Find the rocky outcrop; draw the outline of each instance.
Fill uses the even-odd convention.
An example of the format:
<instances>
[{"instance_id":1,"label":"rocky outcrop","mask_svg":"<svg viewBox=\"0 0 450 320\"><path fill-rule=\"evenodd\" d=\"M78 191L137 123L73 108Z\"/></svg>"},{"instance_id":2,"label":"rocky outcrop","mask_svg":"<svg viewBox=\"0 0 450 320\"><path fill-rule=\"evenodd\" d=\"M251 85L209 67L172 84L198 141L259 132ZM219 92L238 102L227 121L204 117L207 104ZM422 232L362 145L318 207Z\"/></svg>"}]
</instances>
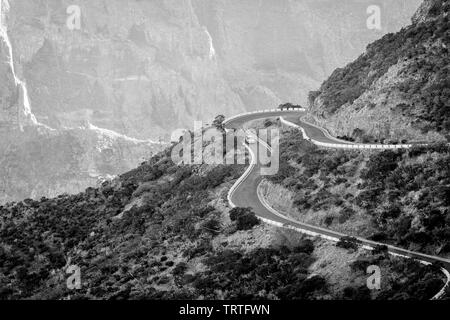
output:
<instances>
[{"instance_id":1,"label":"rocky outcrop","mask_svg":"<svg viewBox=\"0 0 450 320\"><path fill-rule=\"evenodd\" d=\"M352 103L348 103L340 107L337 112L329 114L323 113L320 98L316 100L312 108L313 113L308 118L328 129L333 136L345 136L352 137L359 142L381 142L385 143L407 141L413 142L425 141L432 142L445 141L445 137L434 130L424 132L420 126L415 126L415 120L406 113L411 100L405 93L397 89L405 84L416 81L416 75L407 72L410 63L406 62L392 66L385 75L378 79L374 84Z\"/></svg>"},{"instance_id":2,"label":"rocky outcrop","mask_svg":"<svg viewBox=\"0 0 450 320\"><path fill-rule=\"evenodd\" d=\"M31 101L27 85L23 78L23 66L17 63L6 20L10 12L10 3L5 0L0 0L0 60L5 62L0 65L0 175L0 203L27 198L51 197L63 193L77 193L103 180L131 169L160 149L163 145L147 140L133 139L109 130L99 128L91 124L85 119L82 126L76 127L74 122L71 127L56 125L56 129L49 127L55 123L44 124L38 121L31 108Z\"/></svg>"},{"instance_id":3,"label":"rocky outcrop","mask_svg":"<svg viewBox=\"0 0 450 320\"><path fill-rule=\"evenodd\" d=\"M81 1L79 5L81 17L81 30L71 30L65 25L69 15L65 12L69 4L64 1L56 1L49 4L45 1L34 2L15 0L8 15L9 32L22 74L29 88L30 99L33 104L33 112L39 121L53 128L78 126L87 120L97 126L142 139L155 139L162 138L176 128L190 126L194 120L210 120L220 109L235 113L244 109L241 99L224 79L218 66L211 38L207 31L199 22L188 1L181 2L177 1L131 1L125 4L121 1Z\"/></svg>"},{"instance_id":4,"label":"rocky outcrop","mask_svg":"<svg viewBox=\"0 0 450 320\"><path fill-rule=\"evenodd\" d=\"M63 193L75 194L83 191L90 186L95 186L104 181L112 178L116 175L135 167L161 149L161 145L146 141L140 141L118 136L90 125L89 127L60 130L51 130L41 127L25 127L22 131L18 129L0 130L0 149L2 153L0 160L0 203L29 198L38 199L42 197L54 197Z\"/></svg>"},{"instance_id":5,"label":"rocky outcrop","mask_svg":"<svg viewBox=\"0 0 450 320\"><path fill-rule=\"evenodd\" d=\"M432 19L438 15L441 11L444 4L448 3L448 1L444 0L425 0L420 6L419 8L414 15L411 21L415 24L421 23L426 21Z\"/></svg>"},{"instance_id":6,"label":"rocky outcrop","mask_svg":"<svg viewBox=\"0 0 450 320\"><path fill-rule=\"evenodd\" d=\"M450 64L448 22L449 1L424 1L413 18L413 24L394 34L389 34L368 46L366 53L344 68L335 70L331 76L322 85L320 90L310 94L310 120L328 128L335 136L347 136L363 142L410 141L425 141L430 142L445 141L449 139L450 125L450 117L448 113L448 73Z\"/></svg>"}]
</instances>

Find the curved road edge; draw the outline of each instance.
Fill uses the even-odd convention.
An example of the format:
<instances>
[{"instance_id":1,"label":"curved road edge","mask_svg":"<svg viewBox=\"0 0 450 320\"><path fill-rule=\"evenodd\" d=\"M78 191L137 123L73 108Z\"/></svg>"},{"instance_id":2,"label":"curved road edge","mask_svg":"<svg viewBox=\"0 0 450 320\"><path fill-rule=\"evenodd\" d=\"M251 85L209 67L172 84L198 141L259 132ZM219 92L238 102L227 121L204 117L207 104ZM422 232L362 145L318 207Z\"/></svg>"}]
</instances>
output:
<instances>
[{"instance_id":1,"label":"curved road edge","mask_svg":"<svg viewBox=\"0 0 450 320\"><path fill-rule=\"evenodd\" d=\"M399 144L395 145L391 144L368 144L354 143L338 139L330 135L327 130L316 125L309 123L305 121L302 121L303 124L321 131L323 135L329 142L324 141L320 141L311 137L301 125L292 122L287 120L280 114L280 121L285 125L299 129L307 140L318 146L322 147L340 149L365 149L369 150L408 149L413 147L413 144Z\"/></svg>"},{"instance_id":2,"label":"curved road edge","mask_svg":"<svg viewBox=\"0 0 450 320\"><path fill-rule=\"evenodd\" d=\"M276 216L286 221L287 223L282 223L258 216L260 220L268 224L289 229L312 236L317 236L324 239L335 242L339 241L339 238L326 235L319 232L315 232L291 225L289 222L301 226L303 225L315 228L316 230L320 230L321 228L304 224L289 218L277 211L269 205L260 191L261 182L257 187L257 196L262 205ZM232 199L235 192L246 180L256 166L256 158L250 147L244 143L245 147L249 152L251 160L249 166L241 177L233 184L228 193L227 198L231 208L235 208L236 206ZM413 258L419 261L423 264L428 265L432 263L431 262L418 259L413 255L417 255L428 258L431 260L444 262L450 265L450 261L439 257L429 256L423 254L411 252L407 250L388 245L389 250L389 254L406 258ZM441 267L441 270L448 279L443 287L431 300L439 300L445 293L450 284L450 274L447 269ZM280 114L280 120L284 124L301 130L307 140L312 141L308 136L304 128L298 125L283 119L281 111ZM383 244L360 238L356 238L366 244L361 247L367 250L373 250L375 245L385 245ZM227 120L226 123L241 117L247 116L250 114L260 113L258 111L250 113L239 115ZM391 251L391 250L410 253L414 256L408 256ZM337 236L341 237L345 235L336 232L332 232ZM267 111L261 111L261 119ZM332 230L325 230L329 233ZM316 126L317 128L322 130L322 128ZM272 110L268 112L273 112L276 110Z\"/></svg>"},{"instance_id":3,"label":"curved road edge","mask_svg":"<svg viewBox=\"0 0 450 320\"><path fill-rule=\"evenodd\" d=\"M273 208L268 202L264 196L261 189L261 182L258 186L257 194L260 201L267 209L277 216L288 221L290 221L298 225L303 225L312 227L316 227L314 226L308 225L295 220L288 217L282 214ZM336 237L332 237L315 232L303 229L291 225L287 225L277 224L286 228L315 237L320 237L320 238L334 242L339 242L340 238ZM438 294L432 297L431 300L438 300L444 295L446 290L450 283L450 273L445 268L441 268L442 273L443 272L447 279L445 284ZM390 255L410 259L411 257L389 251L388 252ZM375 248L366 244L361 247L366 250L372 250ZM429 265L432 263L421 260L417 260L421 263L425 265ZM364 239L360 238L355 238L364 242L369 241ZM397 248L389 245L387 247L390 249ZM345 236L344 233L340 235ZM384 245L380 243L379 245Z\"/></svg>"},{"instance_id":4,"label":"curved road edge","mask_svg":"<svg viewBox=\"0 0 450 320\"><path fill-rule=\"evenodd\" d=\"M323 128L309 122L307 122L303 120L303 122L308 124L310 126L314 127L323 132L324 136L328 139L333 141L341 145L357 145L357 143L343 140L335 137L331 135L327 129ZM315 143L320 142L316 140L309 137L304 128L299 125L296 124L287 120L282 116L280 118L281 123L285 124L285 125L297 128L301 130L304 136L307 140L312 142Z\"/></svg>"}]
</instances>

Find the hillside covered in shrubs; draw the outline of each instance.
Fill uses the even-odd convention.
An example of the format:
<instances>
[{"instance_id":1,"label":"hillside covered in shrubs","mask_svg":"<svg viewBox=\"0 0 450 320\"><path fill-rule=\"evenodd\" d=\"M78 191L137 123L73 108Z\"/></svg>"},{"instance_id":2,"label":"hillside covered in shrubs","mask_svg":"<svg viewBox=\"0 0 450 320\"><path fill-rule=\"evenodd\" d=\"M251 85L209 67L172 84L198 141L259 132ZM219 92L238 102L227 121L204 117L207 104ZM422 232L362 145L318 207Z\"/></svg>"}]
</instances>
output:
<instances>
[{"instance_id":1,"label":"hillside covered in shrubs","mask_svg":"<svg viewBox=\"0 0 450 320\"><path fill-rule=\"evenodd\" d=\"M230 209L226 199L229 188L243 172L245 166L177 166L170 159L170 148L115 180L106 182L98 189L91 188L77 195L62 195L53 199L27 200L17 203L10 203L0 207L0 299L235 299L239 298L260 299L364 299L431 298L442 284L442 274L438 270L385 255L381 258L369 253L353 254L358 248L340 248L331 243L325 244L333 254L344 257L345 264L339 267L349 274L331 286L328 279L334 259L316 250L318 239L309 239L298 233L262 224L248 208ZM367 276L361 269L368 258L370 263L379 262L388 278L380 291L370 293L365 285ZM75 290L67 286L68 272L74 265L80 269L81 288ZM422 291L414 290L418 283ZM397 276L403 270L409 270Z\"/></svg>"},{"instance_id":2,"label":"hillside covered in shrubs","mask_svg":"<svg viewBox=\"0 0 450 320\"><path fill-rule=\"evenodd\" d=\"M301 132L292 129L284 135L280 147L281 161L279 174L268 178L275 185L279 185L290 194L291 209L289 213L297 219L377 241L394 244L408 249L425 252L430 254L448 256L450 252L450 146L438 144L427 147L417 147L407 150L389 151L360 151L320 149L302 138Z\"/></svg>"},{"instance_id":3,"label":"hillside covered in shrubs","mask_svg":"<svg viewBox=\"0 0 450 320\"><path fill-rule=\"evenodd\" d=\"M170 159L169 149L113 181L105 182L100 189L90 188L76 196L62 195L55 199L27 200L17 203L10 203L0 207L0 299L198 299L202 298L219 299L253 298L280 299L318 298L327 293L326 279L320 276L311 277L310 266L315 259L313 241L305 239L289 247L270 238L267 226L262 226L251 210L246 208L229 209L226 198L227 193L232 184L244 171L244 166L177 166ZM81 274L81 289L72 291L67 285L69 266L79 266Z\"/></svg>"},{"instance_id":4,"label":"hillside covered in shrubs","mask_svg":"<svg viewBox=\"0 0 450 320\"><path fill-rule=\"evenodd\" d=\"M354 129L363 130L367 135L379 140L393 138L400 139L430 139L439 137L449 137L450 129L450 56L449 52L450 36L449 22L450 0L426 0L414 18L414 23L398 32L388 34L368 46L365 53L356 60L343 68L337 69L322 85L318 91L311 92L309 97L311 110L316 115L316 120L324 124L337 135L356 136ZM430 131L439 135L427 135ZM345 119L349 123L344 126Z\"/></svg>"}]
</instances>

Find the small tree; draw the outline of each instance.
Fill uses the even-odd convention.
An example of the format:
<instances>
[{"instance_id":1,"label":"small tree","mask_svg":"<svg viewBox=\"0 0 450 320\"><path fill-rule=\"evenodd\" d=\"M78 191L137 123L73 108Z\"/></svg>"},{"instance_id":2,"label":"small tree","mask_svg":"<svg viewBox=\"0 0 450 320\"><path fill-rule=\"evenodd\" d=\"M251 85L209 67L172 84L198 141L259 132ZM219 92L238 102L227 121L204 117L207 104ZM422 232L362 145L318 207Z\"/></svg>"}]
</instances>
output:
<instances>
[{"instance_id":1,"label":"small tree","mask_svg":"<svg viewBox=\"0 0 450 320\"><path fill-rule=\"evenodd\" d=\"M359 246L361 243L361 241L353 237L345 236L343 237L341 237L339 241L336 245L338 247L346 249L350 249L357 250Z\"/></svg>"},{"instance_id":2,"label":"small tree","mask_svg":"<svg viewBox=\"0 0 450 320\"><path fill-rule=\"evenodd\" d=\"M225 120L226 119L224 115L219 115L216 117L215 118L213 122L213 126L217 128L218 129L223 129L224 125L223 124Z\"/></svg>"},{"instance_id":3,"label":"small tree","mask_svg":"<svg viewBox=\"0 0 450 320\"><path fill-rule=\"evenodd\" d=\"M249 208L233 208L230 212L230 218L231 220L236 222L237 229L240 230L249 230L253 228L254 226L259 224L260 222L253 211Z\"/></svg>"},{"instance_id":4,"label":"small tree","mask_svg":"<svg viewBox=\"0 0 450 320\"><path fill-rule=\"evenodd\" d=\"M283 104L279 105L278 109L279 108L281 110L291 108L294 106L290 103L287 103Z\"/></svg>"},{"instance_id":5,"label":"small tree","mask_svg":"<svg viewBox=\"0 0 450 320\"><path fill-rule=\"evenodd\" d=\"M387 255L389 250L387 246L385 245L377 245L372 252L373 256L374 255L380 254Z\"/></svg>"},{"instance_id":6,"label":"small tree","mask_svg":"<svg viewBox=\"0 0 450 320\"><path fill-rule=\"evenodd\" d=\"M254 213L250 213L239 217L237 221L237 229L240 230L249 230L253 228L255 226L259 224L259 220Z\"/></svg>"}]
</instances>

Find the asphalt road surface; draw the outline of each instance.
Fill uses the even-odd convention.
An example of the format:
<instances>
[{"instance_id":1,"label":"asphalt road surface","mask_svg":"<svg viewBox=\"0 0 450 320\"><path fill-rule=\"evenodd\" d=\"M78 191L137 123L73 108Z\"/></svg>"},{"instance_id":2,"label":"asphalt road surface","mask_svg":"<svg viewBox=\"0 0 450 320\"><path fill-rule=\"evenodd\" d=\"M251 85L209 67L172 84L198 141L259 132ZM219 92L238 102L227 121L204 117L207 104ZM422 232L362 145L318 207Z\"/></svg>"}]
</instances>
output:
<instances>
[{"instance_id":1,"label":"asphalt road surface","mask_svg":"<svg viewBox=\"0 0 450 320\"><path fill-rule=\"evenodd\" d=\"M258 187L264 178L260 175L261 169L260 164L254 164L248 176L234 191L230 196L231 201L235 206L252 208L256 215L260 217L274 222L315 233L327 237L340 238L346 235L330 230L302 223L276 213L276 211L264 205L258 195ZM323 142L336 143L336 140L330 138L326 135L325 131L305 123L298 118L306 113L298 111L290 112L275 112L244 115L238 118L232 120L226 124L226 129L240 129L247 123L251 121L256 120L277 117L281 116L287 120L303 127L309 136L319 141ZM392 246L388 246L389 252L392 253L413 258L430 263L440 262L448 270L450 270L450 260L435 256L432 256ZM384 244L360 238L357 238L365 245L371 247ZM256 153L257 144L252 144L250 147L255 155Z\"/></svg>"}]
</instances>

